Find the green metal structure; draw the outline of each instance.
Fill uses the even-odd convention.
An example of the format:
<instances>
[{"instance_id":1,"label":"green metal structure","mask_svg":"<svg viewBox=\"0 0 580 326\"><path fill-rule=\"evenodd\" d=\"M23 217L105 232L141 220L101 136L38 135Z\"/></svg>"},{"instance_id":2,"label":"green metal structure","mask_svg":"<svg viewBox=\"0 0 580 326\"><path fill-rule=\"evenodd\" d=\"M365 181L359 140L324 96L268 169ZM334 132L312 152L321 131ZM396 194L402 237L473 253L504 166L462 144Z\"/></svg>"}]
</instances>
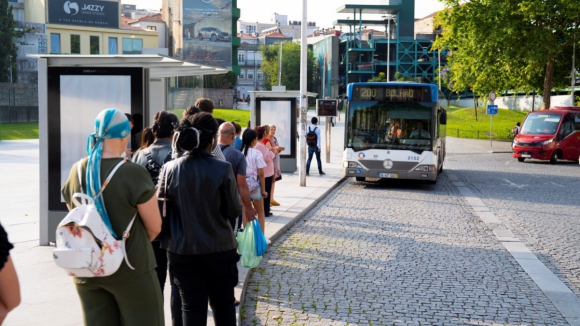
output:
<instances>
[{"instance_id":1,"label":"green metal structure","mask_svg":"<svg viewBox=\"0 0 580 326\"><path fill-rule=\"evenodd\" d=\"M364 82L382 72L389 75L387 80L394 81L396 71L415 81L426 83L435 83L438 63L438 53L431 48L435 35L428 35L421 40L415 39L414 26L415 21L414 14L415 0L390 0L388 5L371 5L347 4L337 9L337 13L350 14L354 15L345 19L340 19L334 22L335 26L341 26L343 31L348 26L348 32L342 35L339 47L340 57L339 75L344 80L343 87L352 82ZM380 26L390 30L390 39L385 35L370 34L366 35L361 32L369 26ZM341 93L345 92L341 88Z\"/></svg>"}]
</instances>

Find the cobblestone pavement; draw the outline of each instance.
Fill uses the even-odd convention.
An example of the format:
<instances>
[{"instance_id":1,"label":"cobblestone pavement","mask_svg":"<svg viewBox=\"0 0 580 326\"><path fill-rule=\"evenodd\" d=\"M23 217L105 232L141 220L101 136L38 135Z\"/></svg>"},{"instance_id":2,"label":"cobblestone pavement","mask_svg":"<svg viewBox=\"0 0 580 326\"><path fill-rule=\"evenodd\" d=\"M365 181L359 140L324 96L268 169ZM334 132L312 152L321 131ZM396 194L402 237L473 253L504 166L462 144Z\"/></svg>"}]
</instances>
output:
<instances>
[{"instance_id":1,"label":"cobblestone pavement","mask_svg":"<svg viewBox=\"0 0 580 326\"><path fill-rule=\"evenodd\" d=\"M464 199L443 174L436 186L405 182L393 183L358 183L350 179L332 193L303 220L291 229L268 250L259 267L254 270L248 285L243 311L242 325L568 325L561 314L537 287L512 257L474 215Z\"/></svg>"},{"instance_id":2,"label":"cobblestone pavement","mask_svg":"<svg viewBox=\"0 0 580 326\"><path fill-rule=\"evenodd\" d=\"M533 160L520 163L509 154L488 154L490 155L448 157L446 161L446 169L453 169L460 179L470 187L507 227L520 236L544 264L563 280L576 294L580 296L580 220L579 216L580 168L577 162L563 161L555 165L540 161Z\"/></svg>"}]
</instances>

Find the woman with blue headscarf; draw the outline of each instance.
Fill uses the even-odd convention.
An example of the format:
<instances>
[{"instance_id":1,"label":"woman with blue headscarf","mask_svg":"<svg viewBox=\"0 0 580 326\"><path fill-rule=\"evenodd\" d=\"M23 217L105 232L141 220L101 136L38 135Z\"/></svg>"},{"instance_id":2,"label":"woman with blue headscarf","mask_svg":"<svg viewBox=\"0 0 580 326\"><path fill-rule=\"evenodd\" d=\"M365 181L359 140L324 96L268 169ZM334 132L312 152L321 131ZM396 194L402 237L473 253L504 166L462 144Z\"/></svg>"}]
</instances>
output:
<instances>
[{"instance_id":1,"label":"woman with blue headscarf","mask_svg":"<svg viewBox=\"0 0 580 326\"><path fill-rule=\"evenodd\" d=\"M126 243L127 257L134 269L123 263L115 273L105 277L83 278L73 278L82 304L85 325L164 325L163 308L163 299L155 271L156 263L150 242L158 235L161 229L161 221L154 186L147 170L138 164L127 162L122 164L101 195L95 201L95 206L112 234L118 239L137 212L138 217L132 227ZM69 177L61 191L68 208L72 209L74 205L71 199L74 193L82 192L92 197L100 192L104 181L115 166L123 159L121 155L126 149L130 136L130 127L127 118L120 110L108 109L100 112L95 121L94 132L89 136L87 144L88 157L73 165ZM77 164L81 164L82 186L77 175Z\"/></svg>"}]
</instances>

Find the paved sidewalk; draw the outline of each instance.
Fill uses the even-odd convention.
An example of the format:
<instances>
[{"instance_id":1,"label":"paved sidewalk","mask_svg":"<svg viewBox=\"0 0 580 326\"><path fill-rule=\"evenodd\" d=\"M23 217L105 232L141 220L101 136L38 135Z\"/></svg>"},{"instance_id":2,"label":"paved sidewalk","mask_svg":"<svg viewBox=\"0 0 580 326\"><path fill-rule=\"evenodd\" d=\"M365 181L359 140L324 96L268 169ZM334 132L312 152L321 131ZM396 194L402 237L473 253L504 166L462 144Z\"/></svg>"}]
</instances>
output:
<instances>
[{"instance_id":1,"label":"paved sidewalk","mask_svg":"<svg viewBox=\"0 0 580 326\"><path fill-rule=\"evenodd\" d=\"M80 325L82 321L82 311L71 278L55 265L52 258L53 246L39 246L39 180L38 140L27 141L0 141L0 167L3 172L0 176L0 205L2 209L0 221L9 234L10 241L14 243L15 249L11 252L20 280L22 295L22 304L10 313L4 324L10 326L39 325L54 326ZM332 130L332 144L331 163L325 163L325 125L323 120L320 127L323 140L322 157L324 176L318 176L316 162L312 162L311 171L306 187L300 187L298 173L290 174L283 174L283 179L276 183L275 198L282 206L272 208L273 216L266 220L266 236L275 241L304 214L317 203L342 180L341 174L343 141L344 115ZM240 282L236 289L236 298L243 299L242 293L248 270L240 267ZM166 300L165 311L166 324L171 325L171 319L168 300ZM166 285L165 298L169 298L169 287ZM208 317L208 325L213 325L213 319Z\"/></svg>"}]
</instances>

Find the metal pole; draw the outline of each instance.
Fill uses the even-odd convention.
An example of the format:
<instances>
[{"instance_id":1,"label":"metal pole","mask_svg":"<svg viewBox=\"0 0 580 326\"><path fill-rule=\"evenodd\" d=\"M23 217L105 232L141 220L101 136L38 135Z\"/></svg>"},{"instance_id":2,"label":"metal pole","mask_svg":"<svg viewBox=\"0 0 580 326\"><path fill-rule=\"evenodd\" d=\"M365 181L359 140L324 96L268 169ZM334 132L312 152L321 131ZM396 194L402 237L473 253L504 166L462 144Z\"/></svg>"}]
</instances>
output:
<instances>
[{"instance_id":1,"label":"metal pole","mask_svg":"<svg viewBox=\"0 0 580 326\"><path fill-rule=\"evenodd\" d=\"M441 91L441 51L442 50L438 49L438 70L439 76L438 81L439 87L439 91Z\"/></svg>"},{"instance_id":2,"label":"metal pole","mask_svg":"<svg viewBox=\"0 0 580 326\"><path fill-rule=\"evenodd\" d=\"M388 17L387 26L387 42L388 40L387 47L387 82L391 81L390 80L390 17Z\"/></svg>"},{"instance_id":3,"label":"metal pole","mask_svg":"<svg viewBox=\"0 0 580 326\"><path fill-rule=\"evenodd\" d=\"M279 72L278 81L278 86L280 86L282 85L281 81L282 77L282 42L280 42L279 60L279 65L278 74Z\"/></svg>"},{"instance_id":4,"label":"metal pole","mask_svg":"<svg viewBox=\"0 0 580 326\"><path fill-rule=\"evenodd\" d=\"M572 66L571 85L571 100L572 98L571 106L574 106L575 104L574 88L575 84L575 74L576 76L575 69L575 58L576 42L575 38L576 34L574 34L573 49Z\"/></svg>"},{"instance_id":5,"label":"metal pole","mask_svg":"<svg viewBox=\"0 0 580 326\"><path fill-rule=\"evenodd\" d=\"M330 163L331 143L331 117L326 117L326 163Z\"/></svg>"},{"instance_id":6,"label":"metal pole","mask_svg":"<svg viewBox=\"0 0 580 326\"><path fill-rule=\"evenodd\" d=\"M490 147L492 147L492 120L493 116L491 114L490 116Z\"/></svg>"},{"instance_id":7,"label":"metal pole","mask_svg":"<svg viewBox=\"0 0 580 326\"><path fill-rule=\"evenodd\" d=\"M306 187L306 132L307 110L308 101L307 94L307 18L307 0L303 0L302 9L301 37L300 76L300 117L299 144L300 154L299 171L300 187Z\"/></svg>"}]
</instances>

